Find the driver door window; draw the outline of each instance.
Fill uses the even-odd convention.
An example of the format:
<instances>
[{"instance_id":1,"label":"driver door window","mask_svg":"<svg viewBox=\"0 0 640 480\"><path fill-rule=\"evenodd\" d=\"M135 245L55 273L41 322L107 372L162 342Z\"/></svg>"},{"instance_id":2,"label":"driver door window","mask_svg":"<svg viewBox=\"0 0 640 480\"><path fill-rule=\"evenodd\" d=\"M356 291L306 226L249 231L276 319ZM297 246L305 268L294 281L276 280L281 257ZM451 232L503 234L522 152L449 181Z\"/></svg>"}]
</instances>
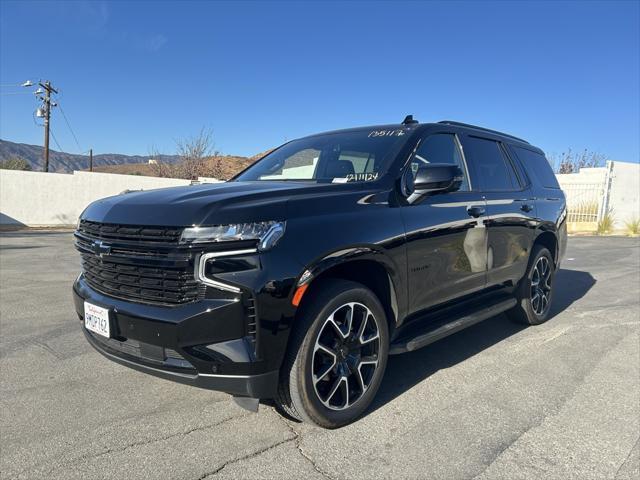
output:
<instances>
[{"instance_id":1,"label":"driver door window","mask_svg":"<svg viewBox=\"0 0 640 480\"><path fill-rule=\"evenodd\" d=\"M444 133L436 133L429 136L423 139L413 155L410 166L415 177L419 166L431 163L446 164L453 164L459 166L463 174L463 180L459 191L470 191L468 173L463 159L459 144L454 134Z\"/></svg>"}]
</instances>

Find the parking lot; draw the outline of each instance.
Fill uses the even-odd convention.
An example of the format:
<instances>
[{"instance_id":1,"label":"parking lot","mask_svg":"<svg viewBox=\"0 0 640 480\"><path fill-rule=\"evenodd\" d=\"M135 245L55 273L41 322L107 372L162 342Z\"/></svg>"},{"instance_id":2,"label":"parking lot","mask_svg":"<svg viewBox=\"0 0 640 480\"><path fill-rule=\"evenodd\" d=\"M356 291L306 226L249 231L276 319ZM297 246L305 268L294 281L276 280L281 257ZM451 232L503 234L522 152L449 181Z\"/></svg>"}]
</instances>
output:
<instances>
[{"instance_id":1,"label":"parking lot","mask_svg":"<svg viewBox=\"0 0 640 480\"><path fill-rule=\"evenodd\" d=\"M638 479L640 440L640 238L572 237L562 271L557 275L553 317L543 326L526 328L512 324L501 315L416 352L391 358L383 384L373 407L357 423L331 432L284 420L270 406L262 406L257 415L238 408L227 395L175 384L130 370L104 359L85 342L71 302L70 287L80 268L70 232L25 232L0 233L0 438L1 478L120 479L290 478L321 479L363 478L504 479L531 478Z\"/></svg>"}]
</instances>

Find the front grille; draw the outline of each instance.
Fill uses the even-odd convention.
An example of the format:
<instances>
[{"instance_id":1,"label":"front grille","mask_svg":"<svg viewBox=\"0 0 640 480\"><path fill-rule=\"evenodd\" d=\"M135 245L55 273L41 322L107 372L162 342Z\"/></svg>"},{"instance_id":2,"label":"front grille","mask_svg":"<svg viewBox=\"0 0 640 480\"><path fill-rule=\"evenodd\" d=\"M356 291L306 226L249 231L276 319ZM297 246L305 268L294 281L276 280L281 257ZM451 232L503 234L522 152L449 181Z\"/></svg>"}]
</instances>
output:
<instances>
[{"instance_id":1,"label":"front grille","mask_svg":"<svg viewBox=\"0 0 640 480\"><path fill-rule=\"evenodd\" d=\"M205 286L195 280L192 253L185 249L179 249L178 243L181 229L177 228L126 226L82 221L76 233L76 247L81 253L84 278L91 287L106 295L143 303L174 305L196 301L204 296ZM100 240L104 249L95 250L94 245Z\"/></svg>"},{"instance_id":2,"label":"front grille","mask_svg":"<svg viewBox=\"0 0 640 480\"><path fill-rule=\"evenodd\" d=\"M158 267L147 267L113 262L83 252L82 257L82 265L85 279L92 287L106 294L126 299L147 301L159 303L185 303L197 300L202 294L201 284L194 280L193 269Z\"/></svg>"},{"instance_id":3,"label":"front grille","mask_svg":"<svg viewBox=\"0 0 640 480\"><path fill-rule=\"evenodd\" d=\"M94 238L109 241L125 241L146 242L172 244L177 245L183 228L178 227L157 227L108 224L81 220L78 230L78 233Z\"/></svg>"}]
</instances>

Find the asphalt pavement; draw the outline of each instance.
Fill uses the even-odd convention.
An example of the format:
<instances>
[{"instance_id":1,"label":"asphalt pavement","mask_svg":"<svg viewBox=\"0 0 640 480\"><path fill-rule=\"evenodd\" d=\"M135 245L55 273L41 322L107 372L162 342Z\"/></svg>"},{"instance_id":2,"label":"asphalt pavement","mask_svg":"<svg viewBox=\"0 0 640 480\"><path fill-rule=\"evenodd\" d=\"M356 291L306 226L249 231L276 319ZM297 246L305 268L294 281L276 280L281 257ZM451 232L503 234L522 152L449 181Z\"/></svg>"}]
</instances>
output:
<instances>
[{"instance_id":1,"label":"asphalt pavement","mask_svg":"<svg viewBox=\"0 0 640 480\"><path fill-rule=\"evenodd\" d=\"M366 415L353 424L332 432L285 420L266 405L256 414L240 409L224 394L171 383L122 367L103 358L85 342L71 300L71 285L79 271L79 260L69 232L18 232L0 233L0 478L41 479L188 479L243 478L304 479L391 478L458 479L640 479L640 239L617 237L571 237L563 269L558 273L552 318L542 326L525 328L511 323L502 314L416 352L391 358L380 392Z\"/></svg>"}]
</instances>

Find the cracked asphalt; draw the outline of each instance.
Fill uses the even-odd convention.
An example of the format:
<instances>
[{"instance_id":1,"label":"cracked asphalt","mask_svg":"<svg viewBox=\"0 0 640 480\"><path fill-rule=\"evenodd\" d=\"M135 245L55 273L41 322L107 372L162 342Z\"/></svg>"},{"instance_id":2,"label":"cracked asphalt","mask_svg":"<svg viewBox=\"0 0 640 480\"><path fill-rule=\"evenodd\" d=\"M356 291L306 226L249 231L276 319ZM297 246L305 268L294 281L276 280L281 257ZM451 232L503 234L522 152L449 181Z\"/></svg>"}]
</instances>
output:
<instances>
[{"instance_id":1,"label":"cracked asphalt","mask_svg":"<svg viewBox=\"0 0 640 480\"><path fill-rule=\"evenodd\" d=\"M72 304L70 287L80 268L70 232L22 232L0 233L0 477L24 479L212 479L216 478L331 479L361 478L498 479L637 479L640 475L640 238L571 237L563 268L557 277L553 317L543 326L526 328L510 323L504 316L495 317L417 352L391 358L383 384L373 407L356 423L332 432L284 420L266 405L256 415L240 409L224 394L178 385L113 364L92 350L82 337Z\"/></svg>"}]
</instances>

